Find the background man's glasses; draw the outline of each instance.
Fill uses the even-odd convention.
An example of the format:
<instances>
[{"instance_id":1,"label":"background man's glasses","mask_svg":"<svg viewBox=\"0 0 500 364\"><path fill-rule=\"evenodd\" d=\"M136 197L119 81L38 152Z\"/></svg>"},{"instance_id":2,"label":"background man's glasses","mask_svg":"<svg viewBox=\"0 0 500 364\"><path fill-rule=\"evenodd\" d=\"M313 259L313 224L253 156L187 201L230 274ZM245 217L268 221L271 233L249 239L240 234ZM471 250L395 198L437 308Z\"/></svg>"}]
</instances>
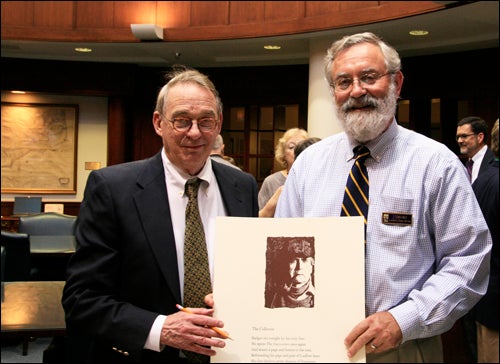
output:
<instances>
[{"instance_id":1,"label":"background man's glasses","mask_svg":"<svg viewBox=\"0 0 500 364\"><path fill-rule=\"evenodd\" d=\"M357 78L344 77L340 77L333 81L330 85L334 90L339 91L346 91L350 90L353 86L355 80L357 80L359 85L363 87L374 85L378 80L387 75L393 74L389 72L381 74L375 72L371 72L362 75Z\"/></svg>"},{"instance_id":2,"label":"background man's glasses","mask_svg":"<svg viewBox=\"0 0 500 364\"><path fill-rule=\"evenodd\" d=\"M476 135L476 133L473 133L469 134L461 134L456 136L456 140L458 141L460 139L466 139L471 136Z\"/></svg>"},{"instance_id":3,"label":"background man's glasses","mask_svg":"<svg viewBox=\"0 0 500 364\"><path fill-rule=\"evenodd\" d=\"M200 131L204 132L208 132L213 131L216 127L218 120L214 118L208 117L198 119L182 118L165 119L172 124L173 128L177 131L184 132L190 130L193 124L193 121L195 121Z\"/></svg>"}]
</instances>

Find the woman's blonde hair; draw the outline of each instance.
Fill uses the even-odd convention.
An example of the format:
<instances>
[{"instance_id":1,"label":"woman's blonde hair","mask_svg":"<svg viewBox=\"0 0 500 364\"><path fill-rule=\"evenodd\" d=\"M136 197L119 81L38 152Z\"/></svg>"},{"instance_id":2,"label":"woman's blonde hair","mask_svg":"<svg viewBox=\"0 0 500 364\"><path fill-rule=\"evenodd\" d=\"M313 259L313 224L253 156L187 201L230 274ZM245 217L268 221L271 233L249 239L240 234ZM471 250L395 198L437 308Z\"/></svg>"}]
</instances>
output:
<instances>
[{"instance_id":1,"label":"woman's blonde hair","mask_svg":"<svg viewBox=\"0 0 500 364\"><path fill-rule=\"evenodd\" d=\"M492 129L491 136L491 150L493 151L497 158L498 158L499 154L499 119L497 119L494 124Z\"/></svg>"},{"instance_id":2,"label":"woman's blonde hair","mask_svg":"<svg viewBox=\"0 0 500 364\"><path fill-rule=\"evenodd\" d=\"M287 142L292 138L299 136L305 139L309 138L309 135L307 131L301 128L292 128L287 130L284 134L278 141L275 147L275 160L284 168L288 167L285 158L285 154Z\"/></svg>"}]
</instances>

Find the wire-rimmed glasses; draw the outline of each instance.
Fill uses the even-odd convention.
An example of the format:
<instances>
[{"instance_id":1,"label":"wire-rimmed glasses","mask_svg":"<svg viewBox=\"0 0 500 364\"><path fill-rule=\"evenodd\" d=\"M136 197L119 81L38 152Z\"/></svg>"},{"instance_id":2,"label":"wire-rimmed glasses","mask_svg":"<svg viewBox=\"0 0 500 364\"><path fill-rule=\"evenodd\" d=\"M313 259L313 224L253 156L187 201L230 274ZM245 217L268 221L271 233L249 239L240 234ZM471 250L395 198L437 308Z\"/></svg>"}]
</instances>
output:
<instances>
[{"instance_id":1,"label":"wire-rimmed glasses","mask_svg":"<svg viewBox=\"0 0 500 364\"><path fill-rule=\"evenodd\" d=\"M359 85L362 87L371 86L375 84L378 80L385 76L393 74L393 72L388 72L381 74L374 72L370 72L360 75L362 76L352 78L350 77L341 76L334 80L330 85L335 91L344 92L350 90L353 86L355 80L357 80Z\"/></svg>"},{"instance_id":2,"label":"wire-rimmed glasses","mask_svg":"<svg viewBox=\"0 0 500 364\"><path fill-rule=\"evenodd\" d=\"M195 120L199 130L203 132L211 132L216 128L218 121L215 117L203 117L195 119L184 117L176 117L172 119L165 118L165 120L169 121L172 125L175 130L181 132L189 131L193 124Z\"/></svg>"}]
</instances>

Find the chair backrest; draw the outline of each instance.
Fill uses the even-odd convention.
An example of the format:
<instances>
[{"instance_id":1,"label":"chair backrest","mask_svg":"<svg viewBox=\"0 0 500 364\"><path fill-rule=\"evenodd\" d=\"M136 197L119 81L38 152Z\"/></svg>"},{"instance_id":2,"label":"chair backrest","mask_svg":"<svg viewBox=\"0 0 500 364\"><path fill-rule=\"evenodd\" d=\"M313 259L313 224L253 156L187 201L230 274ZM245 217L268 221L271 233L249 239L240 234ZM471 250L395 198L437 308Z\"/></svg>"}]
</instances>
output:
<instances>
[{"instance_id":1,"label":"chair backrest","mask_svg":"<svg viewBox=\"0 0 500 364\"><path fill-rule=\"evenodd\" d=\"M18 232L21 233L25 233L29 235L74 235L76 216L50 212L27 216L21 216L19 221Z\"/></svg>"},{"instance_id":2,"label":"chair backrest","mask_svg":"<svg viewBox=\"0 0 500 364\"><path fill-rule=\"evenodd\" d=\"M31 265L30 244L29 235L24 233L20 233L5 231L1 230L1 246L5 248L5 260L2 264L3 276L3 281L28 281L32 280L31 273Z\"/></svg>"}]
</instances>

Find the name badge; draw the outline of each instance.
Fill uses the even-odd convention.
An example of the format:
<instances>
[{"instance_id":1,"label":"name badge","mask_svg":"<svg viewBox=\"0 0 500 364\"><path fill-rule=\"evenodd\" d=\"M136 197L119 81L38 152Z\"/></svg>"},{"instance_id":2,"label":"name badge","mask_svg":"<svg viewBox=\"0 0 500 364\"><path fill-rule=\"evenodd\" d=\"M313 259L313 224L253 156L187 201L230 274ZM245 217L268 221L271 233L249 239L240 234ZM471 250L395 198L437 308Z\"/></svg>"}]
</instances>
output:
<instances>
[{"instance_id":1,"label":"name badge","mask_svg":"<svg viewBox=\"0 0 500 364\"><path fill-rule=\"evenodd\" d=\"M382 222L383 224L387 224L405 226L411 226L412 224L412 214L398 213L391 213L385 212L383 213L382 214Z\"/></svg>"}]
</instances>

